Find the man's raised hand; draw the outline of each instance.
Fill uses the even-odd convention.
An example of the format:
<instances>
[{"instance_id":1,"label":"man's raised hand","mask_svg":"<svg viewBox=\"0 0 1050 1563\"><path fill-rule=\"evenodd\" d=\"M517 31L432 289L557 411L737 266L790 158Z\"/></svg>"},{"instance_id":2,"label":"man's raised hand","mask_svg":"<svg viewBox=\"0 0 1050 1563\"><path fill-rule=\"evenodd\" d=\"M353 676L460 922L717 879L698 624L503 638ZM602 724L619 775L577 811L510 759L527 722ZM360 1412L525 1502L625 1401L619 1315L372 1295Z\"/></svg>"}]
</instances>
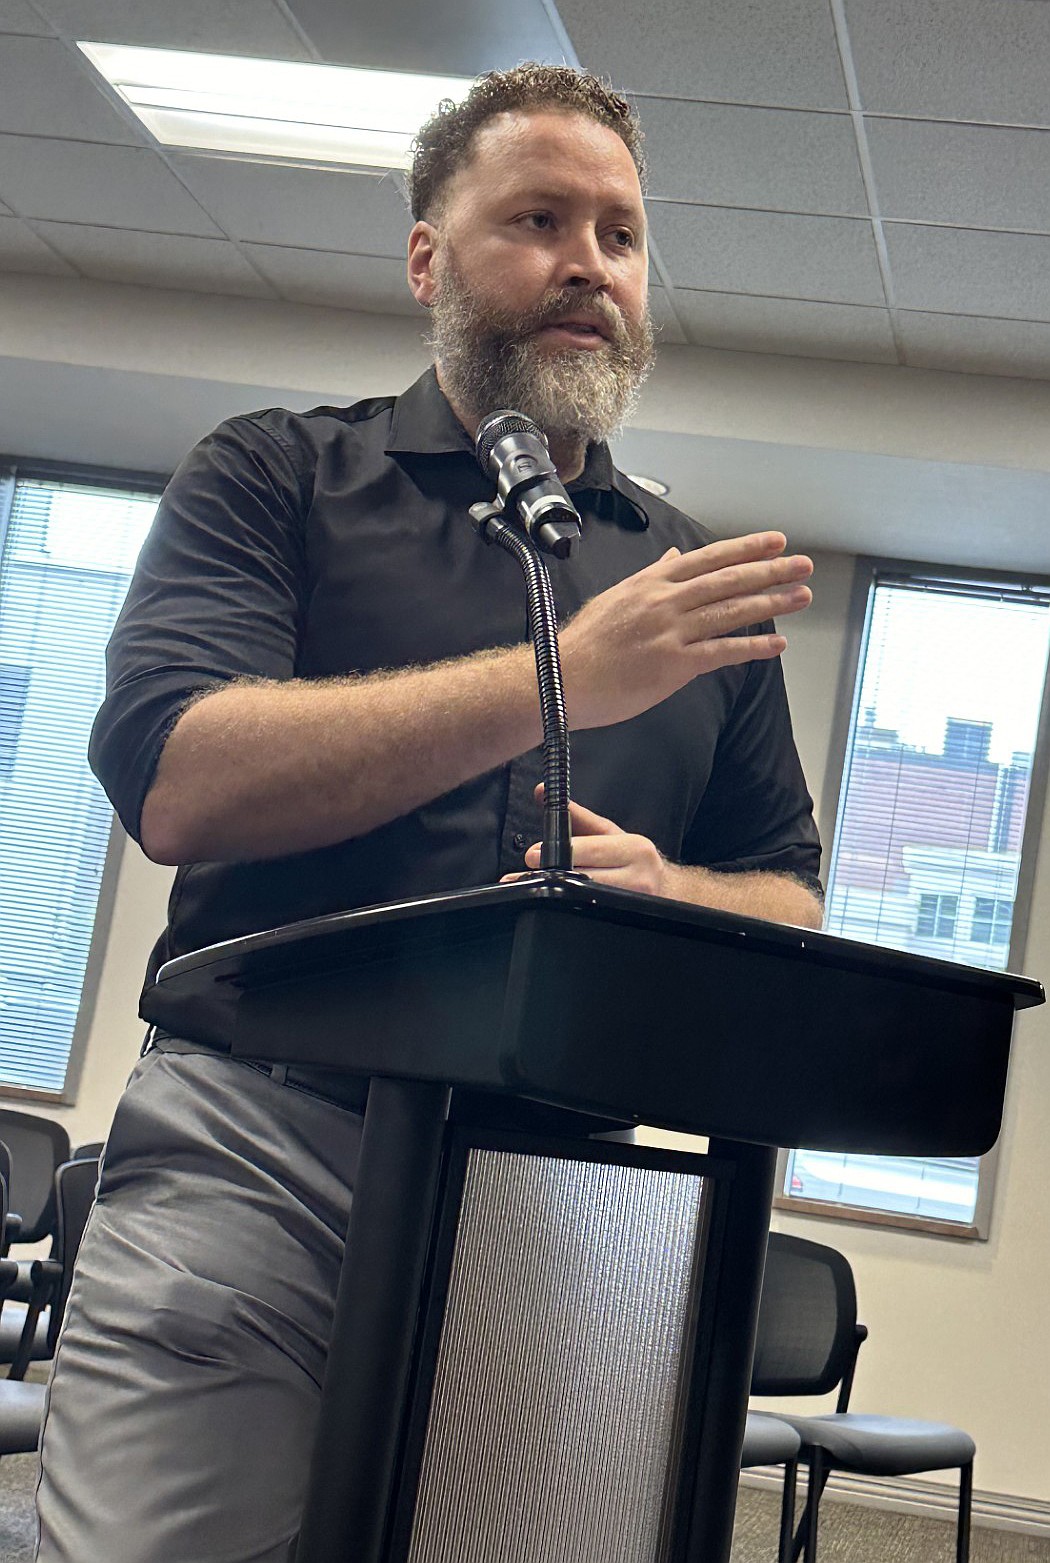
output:
<instances>
[{"instance_id":1,"label":"man's raised hand","mask_svg":"<svg viewBox=\"0 0 1050 1563\"><path fill-rule=\"evenodd\" d=\"M785 556L786 539L781 532L766 532L714 543L686 553L672 548L659 560L590 600L562 629L560 641L569 723L574 728L600 727L631 718L659 703L698 675L728 665L773 658L781 654L787 641L778 633L743 635L732 632L806 608L813 596L806 582L812 572L812 561L803 555Z\"/></svg>"}]
</instances>

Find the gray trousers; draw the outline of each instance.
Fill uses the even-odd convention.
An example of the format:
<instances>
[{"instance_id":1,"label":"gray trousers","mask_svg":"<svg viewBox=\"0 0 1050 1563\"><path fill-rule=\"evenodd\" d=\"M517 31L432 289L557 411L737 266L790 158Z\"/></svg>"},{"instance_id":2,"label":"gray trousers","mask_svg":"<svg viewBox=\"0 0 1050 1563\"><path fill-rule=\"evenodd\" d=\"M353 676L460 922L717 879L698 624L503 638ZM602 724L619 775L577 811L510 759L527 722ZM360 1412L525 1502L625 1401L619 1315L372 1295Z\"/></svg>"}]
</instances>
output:
<instances>
[{"instance_id":1,"label":"gray trousers","mask_svg":"<svg viewBox=\"0 0 1050 1563\"><path fill-rule=\"evenodd\" d=\"M152 1051L139 1063L118 1108L107 1145L97 1204L85 1235L52 1374L41 1452L39 1563L289 1563L298 1530L360 1140L361 1119L351 1112L274 1080L245 1064L202 1051Z\"/></svg>"}]
</instances>

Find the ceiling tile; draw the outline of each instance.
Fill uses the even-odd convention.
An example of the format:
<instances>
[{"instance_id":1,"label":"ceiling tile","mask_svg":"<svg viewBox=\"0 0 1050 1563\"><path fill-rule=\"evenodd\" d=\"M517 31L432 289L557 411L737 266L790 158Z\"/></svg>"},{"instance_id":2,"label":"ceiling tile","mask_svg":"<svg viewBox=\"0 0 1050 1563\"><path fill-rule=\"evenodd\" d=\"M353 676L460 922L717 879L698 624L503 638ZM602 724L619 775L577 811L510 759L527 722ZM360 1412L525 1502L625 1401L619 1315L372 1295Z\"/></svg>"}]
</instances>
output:
<instances>
[{"instance_id":1,"label":"ceiling tile","mask_svg":"<svg viewBox=\"0 0 1050 1563\"><path fill-rule=\"evenodd\" d=\"M870 223L859 219L804 216L655 202L650 204L651 226L675 287L882 306L885 302Z\"/></svg>"},{"instance_id":2,"label":"ceiling tile","mask_svg":"<svg viewBox=\"0 0 1050 1563\"><path fill-rule=\"evenodd\" d=\"M693 345L752 352L884 363L898 362L888 310L871 307L675 289L674 305Z\"/></svg>"},{"instance_id":3,"label":"ceiling tile","mask_svg":"<svg viewBox=\"0 0 1050 1563\"><path fill-rule=\"evenodd\" d=\"M427 313L415 303L407 285L404 260L250 244L244 247L253 263L285 299L296 302L377 313L410 314L424 320Z\"/></svg>"},{"instance_id":4,"label":"ceiling tile","mask_svg":"<svg viewBox=\"0 0 1050 1563\"><path fill-rule=\"evenodd\" d=\"M25 0L0 0L0 34L16 34L34 36L52 36L52 30L35 9Z\"/></svg>"},{"instance_id":5,"label":"ceiling tile","mask_svg":"<svg viewBox=\"0 0 1050 1563\"><path fill-rule=\"evenodd\" d=\"M1050 379L1050 324L899 311L896 316L899 337L910 367L1042 379Z\"/></svg>"},{"instance_id":6,"label":"ceiling tile","mask_svg":"<svg viewBox=\"0 0 1050 1563\"><path fill-rule=\"evenodd\" d=\"M41 10L66 37L86 41L120 43L289 59L309 59L311 55L295 29L271 0L151 0L55 0L38 0Z\"/></svg>"},{"instance_id":7,"label":"ceiling tile","mask_svg":"<svg viewBox=\"0 0 1050 1563\"><path fill-rule=\"evenodd\" d=\"M649 305L653 324L657 332L657 345L684 345L687 339L671 307L666 290L659 286L650 285L649 294Z\"/></svg>"},{"instance_id":8,"label":"ceiling tile","mask_svg":"<svg viewBox=\"0 0 1050 1563\"><path fill-rule=\"evenodd\" d=\"M229 241L190 236L149 233L72 224L37 222L34 230L85 276L93 279L196 291L272 298L275 293Z\"/></svg>"},{"instance_id":9,"label":"ceiling tile","mask_svg":"<svg viewBox=\"0 0 1050 1563\"><path fill-rule=\"evenodd\" d=\"M880 210L885 218L975 228L1001 228L1050 232L1050 130L1029 130L871 119L867 124Z\"/></svg>"},{"instance_id":10,"label":"ceiling tile","mask_svg":"<svg viewBox=\"0 0 1050 1563\"><path fill-rule=\"evenodd\" d=\"M83 67L61 40L33 37L8 37L0 51L0 131L131 145L142 144L143 137L138 137L103 95L96 82L100 80L85 63Z\"/></svg>"},{"instance_id":11,"label":"ceiling tile","mask_svg":"<svg viewBox=\"0 0 1050 1563\"><path fill-rule=\"evenodd\" d=\"M1050 237L981 232L958 229L889 223L885 227L896 306L903 309L1050 322Z\"/></svg>"},{"instance_id":12,"label":"ceiling tile","mask_svg":"<svg viewBox=\"0 0 1050 1563\"><path fill-rule=\"evenodd\" d=\"M522 60L562 62L566 55L545 0L513 0L513 4L479 4L477 0L441 0L426 13L426 26L421 26L421 0L386 0L380 5L333 4L333 0L288 0L288 6L323 60L365 67L470 76L492 69L507 69Z\"/></svg>"},{"instance_id":13,"label":"ceiling tile","mask_svg":"<svg viewBox=\"0 0 1050 1563\"><path fill-rule=\"evenodd\" d=\"M868 209L851 121L848 116L660 99L640 99L638 105L645 131L645 147L650 166L650 194L667 199L795 212L867 215Z\"/></svg>"},{"instance_id":14,"label":"ceiling tile","mask_svg":"<svg viewBox=\"0 0 1050 1563\"><path fill-rule=\"evenodd\" d=\"M847 101L828 0L778 0L774 6L757 0L741 0L731 5L724 0L622 0L611 10L606 0L559 0L558 10L583 65L609 77L622 90L659 96L809 108L844 109Z\"/></svg>"},{"instance_id":15,"label":"ceiling tile","mask_svg":"<svg viewBox=\"0 0 1050 1563\"><path fill-rule=\"evenodd\" d=\"M221 236L215 226L155 153L146 149L93 144L26 136L0 135L0 197L24 217L153 231Z\"/></svg>"},{"instance_id":16,"label":"ceiling tile","mask_svg":"<svg viewBox=\"0 0 1050 1563\"><path fill-rule=\"evenodd\" d=\"M41 275L53 275L68 276L75 275L73 268L68 265L34 234L27 225L16 218L0 216L0 272L24 272Z\"/></svg>"},{"instance_id":17,"label":"ceiling tile","mask_svg":"<svg viewBox=\"0 0 1050 1563\"><path fill-rule=\"evenodd\" d=\"M925 118L1050 126L1050 5L1041 0L910 0L845 0L847 26L864 112Z\"/></svg>"},{"instance_id":18,"label":"ceiling tile","mask_svg":"<svg viewBox=\"0 0 1050 1563\"><path fill-rule=\"evenodd\" d=\"M396 257L403 256L412 222L395 178L339 169L327 170L218 157L194 157L184 153L173 159L173 165L206 209L229 237L296 248L308 244L311 248Z\"/></svg>"}]
</instances>

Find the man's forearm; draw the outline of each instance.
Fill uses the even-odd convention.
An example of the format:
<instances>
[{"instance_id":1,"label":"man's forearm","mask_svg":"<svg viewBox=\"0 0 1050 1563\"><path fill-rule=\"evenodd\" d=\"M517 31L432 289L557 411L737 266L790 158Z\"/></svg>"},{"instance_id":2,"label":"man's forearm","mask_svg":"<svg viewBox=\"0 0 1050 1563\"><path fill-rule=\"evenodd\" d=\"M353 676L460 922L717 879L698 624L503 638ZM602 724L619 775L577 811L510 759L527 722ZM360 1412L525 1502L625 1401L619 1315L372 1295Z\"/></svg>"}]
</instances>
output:
<instances>
[{"instance_id":1,"label":"man's forearm","mask_svg":"<svg viewBox=\"0 0 1050 1563\"><path fill-rule=\"evenodd\" d=\"M336 680L235 683L205 696L184 710L167 741L142 812L141 839L146 854L160 863L257 859L316 849L368 832L537 745L541 730L531 647L521 646L395 673Z\"/></svg>"},{"instance_id":2,"label":"man's forearm","mask_svg":"<svg viewBox=\"0 0 1050 1563\"><path fill-rule=\"evenodd\" d=\"M767 872L718 872L699 867L666 863L663 895L719 910L817 929L823 925L823 908L819 897L804 883L791 875Z\"/></svg>"},{"instance_id":3,"label":"man's forearm","mask_svg":"<svg viewBox=\"0 0 1050 1563\"><path fill-rule=\"evenodd\" d=\"M322 848L377 828L537 745L542 737L532 649L522 645L415 669L341 680L235 683L206 695L183 711L167 740L142 811L140 837L146 854L162 863L257 859ZM567 709L574 729L612 725L647 711L692 680L721 667L780 655L784 638L774 633L730 633L807 605L809 559L782 557L783 534L762 533L682 554L676 549L592 599L569 621L560 637Z\"/></svg>"}]
</instances>

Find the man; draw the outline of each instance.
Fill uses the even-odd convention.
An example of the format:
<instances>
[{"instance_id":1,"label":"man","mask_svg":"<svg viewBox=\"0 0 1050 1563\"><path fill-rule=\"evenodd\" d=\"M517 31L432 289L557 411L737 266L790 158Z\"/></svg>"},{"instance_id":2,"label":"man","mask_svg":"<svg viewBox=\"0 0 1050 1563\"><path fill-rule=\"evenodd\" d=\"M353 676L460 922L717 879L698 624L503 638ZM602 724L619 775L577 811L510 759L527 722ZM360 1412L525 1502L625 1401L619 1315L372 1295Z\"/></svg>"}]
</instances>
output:
<instances>
[{"instance_id":1,"label":"man","mask_svg":"<svg viewBox=\"0 0 1050 1563\"><path fill-rule=\"evenodd\" d=\"M627 104L592 79L563 68L525 67L482 79L462 107L446 106L421 134L413 175L409 286L433 313L436 368L402 396L299 416L275 411L229 421L186 459L163 501L111 646L110 689L93 737L93 760L129 830L156 861L179 864L167 929L151 965L205 943L328 911L494 880L537 864L540 723L520 582L512 562L474 537L466 510L493 489L472 454L479 419L509 404L540 423L585 519L578 557L555 566L566 696L574 737L574 848L577 867L608 884L789 921L819 924L818 843L791 736L777 658L785 642L766 622L807 605L809 560L786 557L780 533L721 543L614 471L603 441L622 419L651 362L639 132ZM360 1133L356 1090L338 1075L263 1070L223 1057L223 1015L160 1011L148 994L144 1014L161 1024L118 1109L57 1361L42 1454L40 1563L203 1563L290 1558L297 1527Z\"/></svg>"}]
</instances>

